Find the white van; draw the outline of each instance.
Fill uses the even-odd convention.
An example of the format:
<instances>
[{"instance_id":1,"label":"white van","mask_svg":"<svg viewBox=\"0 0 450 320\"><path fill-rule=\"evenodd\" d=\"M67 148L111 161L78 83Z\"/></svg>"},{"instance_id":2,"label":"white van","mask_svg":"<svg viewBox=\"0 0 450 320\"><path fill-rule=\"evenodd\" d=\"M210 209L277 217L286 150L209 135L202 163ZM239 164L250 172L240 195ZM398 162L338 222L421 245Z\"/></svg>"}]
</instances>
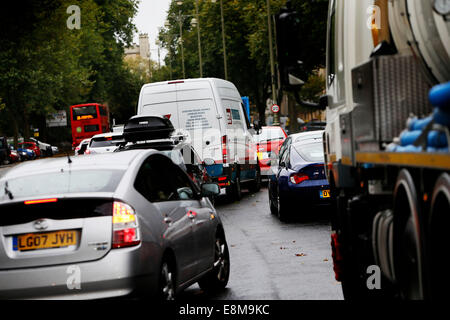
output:
<instances>
[{"instance_id":1,"label":"white van","mask_svg":"<svg viewBox=\"0 0 450 320\"><path fill-rule=\"evenodd\" d=\"M237 199L241 198L241 184L248 184L248 188L257 191L260 187L260 170L257 161L256 148L253 141L250 124L240 95L233 83L221 79L211 78L203 78L199 79L193 79L169 81L147 84L142 87L138 103L137 115L157 115L169 118L175 129L187 135L187 139L193 146L202 159L210 158L214 160L216 165L209 168L210 174L228 194Z\"/></svg>"}]
</instances>

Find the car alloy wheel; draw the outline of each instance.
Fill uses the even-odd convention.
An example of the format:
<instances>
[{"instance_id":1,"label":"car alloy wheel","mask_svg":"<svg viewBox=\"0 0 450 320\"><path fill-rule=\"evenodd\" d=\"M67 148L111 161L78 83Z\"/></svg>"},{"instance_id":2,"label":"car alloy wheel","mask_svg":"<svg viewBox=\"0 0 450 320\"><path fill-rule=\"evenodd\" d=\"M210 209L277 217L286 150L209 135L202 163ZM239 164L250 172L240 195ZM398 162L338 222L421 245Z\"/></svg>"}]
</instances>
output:
<instances>
[{"instance_id":1,"label":"car alloy wheel","mask_svg":"<svg viewBox=\"0 0 450 320\"><path fill-rule=\"evenodd\" d=\"M228 247L224 237L217 237L215 244L215 249L213 269L198 282L201 289L207 292L216 292L225 288L227 284L229 279L230 269L230 263Z\"/></svg>"},{"instance_id":2,"label":"car alloy wheel","mask_svg":"<svg viewBox=\"0 0 450 320\"><path fill-rule=\"evenodd\" d=\"M161 300L175 300L175 289L174 278L173 273L167 262L164 262L161 268L160 279L160 290L159 295L160 293Z\"/></svg>"},{"instance_id":3,"label":"car alloy wheel","mask_svg":"<svg viewBox=\"0 0 450 320\"><path fill-rule=\"evenodd\" d=\"M229 258L227 245L225 241L222 241L220 238L216 240L215 247L215 255L214 270L215 268L217 274L217 278L220 283L223 283L228 281L229 271Z\"/></svg>"}]
</instances>

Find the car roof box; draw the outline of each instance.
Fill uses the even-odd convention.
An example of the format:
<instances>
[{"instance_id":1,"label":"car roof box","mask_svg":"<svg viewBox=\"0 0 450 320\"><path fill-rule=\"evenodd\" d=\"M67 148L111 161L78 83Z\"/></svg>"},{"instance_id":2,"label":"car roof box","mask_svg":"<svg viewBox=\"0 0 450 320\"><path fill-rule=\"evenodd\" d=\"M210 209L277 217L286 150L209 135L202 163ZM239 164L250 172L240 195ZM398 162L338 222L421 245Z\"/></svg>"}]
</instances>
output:
<instances>
[{"instance_id":1,"label":"car roof box","mask_svg":"<svg viewBox=\"0 0 450 320\"><path fill-rule=\"evenodd\" d=\"M123 134L126 141L129 142L145 141L149 140L164 139L170 138L170 137L175 130L170 120L166 118L158 116L134 116L128 120L124 127Z\"/></svg>"}]
</instances>

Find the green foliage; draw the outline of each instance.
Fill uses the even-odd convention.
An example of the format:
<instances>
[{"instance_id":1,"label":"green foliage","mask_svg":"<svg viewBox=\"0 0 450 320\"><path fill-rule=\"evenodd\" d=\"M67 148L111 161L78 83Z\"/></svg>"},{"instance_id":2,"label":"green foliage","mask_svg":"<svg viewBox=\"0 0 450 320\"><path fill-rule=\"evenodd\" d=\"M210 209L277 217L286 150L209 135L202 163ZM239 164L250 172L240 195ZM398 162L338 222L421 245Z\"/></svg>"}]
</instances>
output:
<instances>
[{"instance_id":1,"label":"green foliage","mask_svg":"<svg viewBox=\"0 0 450 320\"><path fill-rule=\"evenodd\" d=\"M249 96L252 104L256 104L260 117L264 120L265 102L269 96L270 80L270 67L266 0L223 0L223 6L225 26L227 60L229 80L235 84L242 95ZM179 15L183 16L182 22L186 77L191 78L199 77L199 65L197 31L196 27L191 26L190 21L195 15L195 0L184 0L181 6L177 6L177 0L173 0L170 6L167 19L171 25L161 30L159 37L161 42L169 51L165 61L166 68L155 72L152 81L168 80L172 70L172 80L182 78L182 65L180 40ZM299 57L304 63L306 75L312 74L314 70L325 64L326 25L328 0L293 0L293 7L300 13L301 19L300 35L295 37L301 40L302 51ZM199 0L199 18L201 30L201 37L203 68L203 77L225 78L223 56L221 17L219 0L215 4L208 0ZM271 0L271 13L276 15L285 4L287 0ZM311 89L305 89L307 93ZM276 51L274 45L274 56Z\"/></svg>"},{"instance_id":2,"label":"green foliage","mask_svg":"<svg viewBox=\"0 0 450 320\"><path fill-rule=\"evenodd\" d=\"M0 112L0 127L9 134L22 134L29 137L31 125L45 128L45 117L56 110L67 109L69 105L87 102L107 102L116 93L117 85L114 81L120 81L124 73L123 54L123 47L130 43L135 29L132 19L137 9L137 0L80 0L75 3L81 10L81 28L72 30L66 27L69 15L66 11L69 6L75 4L70 0L53 0L39 1L26 0L19 2L8 3L8 8L2 3L0 19L0 95L4 100L5 107Z\"/></svg>"}]
</instances>

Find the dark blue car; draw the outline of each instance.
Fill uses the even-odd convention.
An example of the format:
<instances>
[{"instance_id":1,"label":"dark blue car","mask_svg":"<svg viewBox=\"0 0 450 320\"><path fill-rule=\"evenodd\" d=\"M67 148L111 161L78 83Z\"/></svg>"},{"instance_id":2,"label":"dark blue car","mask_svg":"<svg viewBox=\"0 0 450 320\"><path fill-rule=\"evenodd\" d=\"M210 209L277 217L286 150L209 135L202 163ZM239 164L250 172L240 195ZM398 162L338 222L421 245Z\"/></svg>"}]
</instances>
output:
<instances>
[{"instance_id":1,"label":"dark blue car","mask_svg":"<svg viewBox=\"0 0 450 320\"><path fill-rule=\"evenodd\" d=\"M330 187L325 175L323 146L322 141L322 131L315 134L299 134L293 135L287 139L281 148L278 162L278 166L274 168L275 174L270 177L269 188L269 200L271 212L279 217L281 221L286 221L291 217L300 216L304 210L316 205L329 205L331 200Z\"/></svg>"}]
</instances>

